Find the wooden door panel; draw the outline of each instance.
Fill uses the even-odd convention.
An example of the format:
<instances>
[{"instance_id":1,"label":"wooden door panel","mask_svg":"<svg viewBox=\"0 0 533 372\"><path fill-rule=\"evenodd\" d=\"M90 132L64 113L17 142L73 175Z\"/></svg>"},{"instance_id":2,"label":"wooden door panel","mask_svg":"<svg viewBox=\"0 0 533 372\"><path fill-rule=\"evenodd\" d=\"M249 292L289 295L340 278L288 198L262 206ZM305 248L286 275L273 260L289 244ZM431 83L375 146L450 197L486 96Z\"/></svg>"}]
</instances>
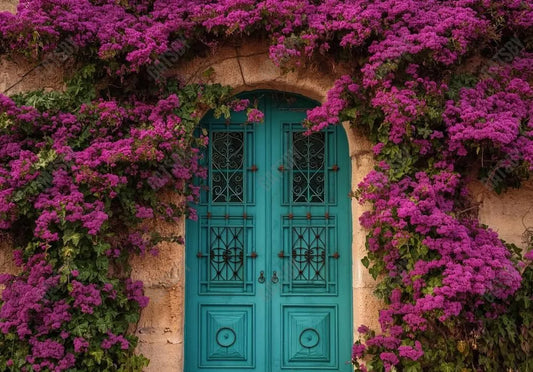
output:
<instances>
[{"instance_id":1,"label":"wooden door panel","mask_svg":"<svg viewBox=\"0 0 533 372\"><path fill-rule=\"evenodd\" d=\"M316 104L300 97L269 92L261 92L247 95L265 114L265 124L246 124L244 112L233 114L230 121L208 117L204 123L211 141L205 159L209 175L198 206L198 222L187 222L187 287L185 345L185 372L216 371L269 372L292 371L350 371L349 361L352 340L351 311L351 240L349 199L350 177L347 143L341 128L333 127L307 137L301 124L307 110Z\"/></svg>"}]
</instances>

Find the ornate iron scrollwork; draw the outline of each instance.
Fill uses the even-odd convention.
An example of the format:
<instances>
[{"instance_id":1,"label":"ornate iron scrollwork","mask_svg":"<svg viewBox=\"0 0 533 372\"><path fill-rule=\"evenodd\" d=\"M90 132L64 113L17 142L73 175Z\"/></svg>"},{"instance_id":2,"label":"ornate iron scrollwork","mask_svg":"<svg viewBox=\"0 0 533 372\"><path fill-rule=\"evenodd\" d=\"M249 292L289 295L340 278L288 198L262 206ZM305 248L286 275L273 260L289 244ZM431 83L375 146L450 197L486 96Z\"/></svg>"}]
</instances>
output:
<instances>
[{"instance_id":1,"label":"ornate iron scrollwork","mask_svg":"<svg viewBox=\"0 0 533 372\"><path fill-rule=\"evenodd\" d=\"M321 281L325 280L325 266L326 258L325 233L325 228L319 227L294 227L293 232L292 263L293 271L293 280L298 281Z\"/></svg>"},{"instance_id":2,"label":"ornate iron scrollwork","mask_svg":"<svg viewBox=\"0 0 533 372\"><path fill-rule=\"evenodd\" d=\"M242 281L244 258L243 229L231 227L211 227L212 234L210 252L210 263L211 281Z\"/></svg>"},{"instance_id":3,"label":"ornate iron scrollwork","mask_svg":"<svg viewBox=\"0 0 533 372\"><path fill-rule=\"evenodd\" d=\"M211 193L212 201L220 203L229 202L244 202L244 132L237 132L229 131L227 132L214 132L211 137L211 146L212 150L211 159Z\"/></svg>"},{"instance_id":4,"label":"ornate iron scrollwork","mask_svg":"<svg viewBox=\"0 0 533 372\"><path fill-rule=\"evenodd\" d=\"M325 134L321 132L312 134L307 136L302 132L293 132L292 143L292 201L298 203L325 202Z\"/></svg>"}]
</instances>

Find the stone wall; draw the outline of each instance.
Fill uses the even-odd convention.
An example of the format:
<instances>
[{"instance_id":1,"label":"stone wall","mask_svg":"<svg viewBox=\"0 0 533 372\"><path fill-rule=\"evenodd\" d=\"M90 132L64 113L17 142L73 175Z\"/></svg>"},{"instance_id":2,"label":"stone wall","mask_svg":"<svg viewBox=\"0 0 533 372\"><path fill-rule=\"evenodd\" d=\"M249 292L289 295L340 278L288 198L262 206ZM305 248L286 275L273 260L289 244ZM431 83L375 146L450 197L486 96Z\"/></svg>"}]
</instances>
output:
<instances>
[{"instance_id":1,"label":"stone wall","mask_svg":"<svg viewBox=\"0 0 533 372\"><path fill-rule=\"evenodd\" d=\"M480 221L490 227L498 233L501 239L515 244L523 249L527 247L525 239L528 234L527 232L533 233L533 181L525 182L520 189L511 189L500 195L497 194L480 182L476 181L470 185L470 190L473 196L473 199L478 208Z\"/></svg>"},{"instance_id":2,"label":"stone wall","mask_svg":"<svg viewBox=\"0 0 533 372\"><path fill-rule=\"evenodd\" d=\"M64 86L63 77L63 69L60 63L49 64L45 66L39 65L20 57L14 58L4 57L0 59L0 93L10 95L33 90L43 90L47 91L58 90L62 90Z\"/></svg>"},{"instance_id":3,"label":"stone wall","mask_svg":"<svg viewBox=\"0 0 533 372\"><path fill-rule=\"evenodd\" d=\"M18 0L0 0L0 11L8 11L14 13L15 13L17 8L18 2Z\"/></svg>"},{"instance_id":4,"label":"stone wall","mask_svg":"<svg viewBox=\"0 0 533 372\"><path fill-rule=\"evenodd\" d=\"M13 253L11 237L8 235L0 232L0 273L17 273L18 269L15 264L13 258Z\"/></svg>"},{"instance_id":5,"label":"stone wall","mask_svg":"<svg viewBox=\"0 0 533 372\"><path fill-rule=\"evenodd\" d=\"M45 59L44 63L37 63L26 59L22 57L10 57L0 56L0 93L10 95L23 92L42 89L47 91L56 90L62 90L64 86L64 71L67 71L71 66L66 64L70 61L63 62L52 58ZM0 0L0 11L6 11L15 12L18 2L17 0Z\"/></svg>"},{"instance_id":6,"label":"stone wall","mask_svg":"<svg viewBox=\"0 0 533 372\"><path fill-rule=\"evenodd\" d=\"M184 336L183 331L185 291L185 257L184 246L174 243L160 243L157 255L147 254L143 256L136 256L131 259L132 271L132 279L143 281L145 288L145 295L150 298L149 304L142 312L135 333L139 338L138 351L150 359L150 364L146 371L183 371L183 358ZM184 236L184 221L175 224L167 223L160 223L154 227L162 236ZM166 198L172 198L172 195L165 195Z\"/></svg>"}]
</instances>

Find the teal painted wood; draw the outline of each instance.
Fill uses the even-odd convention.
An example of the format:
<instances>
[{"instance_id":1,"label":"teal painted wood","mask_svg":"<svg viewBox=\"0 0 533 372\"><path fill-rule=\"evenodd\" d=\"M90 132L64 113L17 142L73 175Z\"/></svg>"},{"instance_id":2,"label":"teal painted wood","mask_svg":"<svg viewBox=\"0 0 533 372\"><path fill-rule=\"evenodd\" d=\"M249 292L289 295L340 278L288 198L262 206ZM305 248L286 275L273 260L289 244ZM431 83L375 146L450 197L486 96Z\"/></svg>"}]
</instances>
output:
<instances>
[{"instance_id":1,"label":"teal painted wood","mask_svg":"<svg viewBox=\"0 0 533 372\"><path fill-rule=\"evenodd\" d=\"M208 186L201 194L201 202L197 207L199 220L186 222L186 267L185 372L210 371L276 372L281 371L352 371L349 364L352 340L351 217L349 193L351 172L346 137L342 127L333 127L308 137L303 135L302 121L306 110L317 104L300 96L267 91L258 91L241 96L256 102L265 115L265 123L244 125L245 113L234 113L229 122L208 116L203 120L211 141L205 164L209 168Z\"/></svg>"}]
</instances>

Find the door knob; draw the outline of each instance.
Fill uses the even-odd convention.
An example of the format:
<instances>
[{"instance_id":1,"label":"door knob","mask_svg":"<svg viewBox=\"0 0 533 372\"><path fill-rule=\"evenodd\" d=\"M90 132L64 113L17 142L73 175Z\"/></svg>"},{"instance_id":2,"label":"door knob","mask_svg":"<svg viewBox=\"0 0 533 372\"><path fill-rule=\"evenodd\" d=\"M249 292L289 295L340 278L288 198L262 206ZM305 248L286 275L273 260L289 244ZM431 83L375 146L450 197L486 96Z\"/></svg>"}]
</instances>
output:
<instances>
[{"instance_id":1,"label":"door knob","mask_svg":"<svg viewBox=\"0 0 533 372\"><path fill-rule=\"evenodd\" d=\"M264 283L265 281L264 271L260 271L260 276L258 278L258 282L260 283Z\"/></svg>"},{"instance_id":2,"label":"door knob","mask_svg":"<svg viewBox=\"0 0 533 372\"><path fill-rule=\"evenodd\" d=\"M275 284L279 282L279 277L278 279L277 272L275 271L273 271L273 275L271 279L272 283L274 283Z\"/></svg>"}]
</instances>

